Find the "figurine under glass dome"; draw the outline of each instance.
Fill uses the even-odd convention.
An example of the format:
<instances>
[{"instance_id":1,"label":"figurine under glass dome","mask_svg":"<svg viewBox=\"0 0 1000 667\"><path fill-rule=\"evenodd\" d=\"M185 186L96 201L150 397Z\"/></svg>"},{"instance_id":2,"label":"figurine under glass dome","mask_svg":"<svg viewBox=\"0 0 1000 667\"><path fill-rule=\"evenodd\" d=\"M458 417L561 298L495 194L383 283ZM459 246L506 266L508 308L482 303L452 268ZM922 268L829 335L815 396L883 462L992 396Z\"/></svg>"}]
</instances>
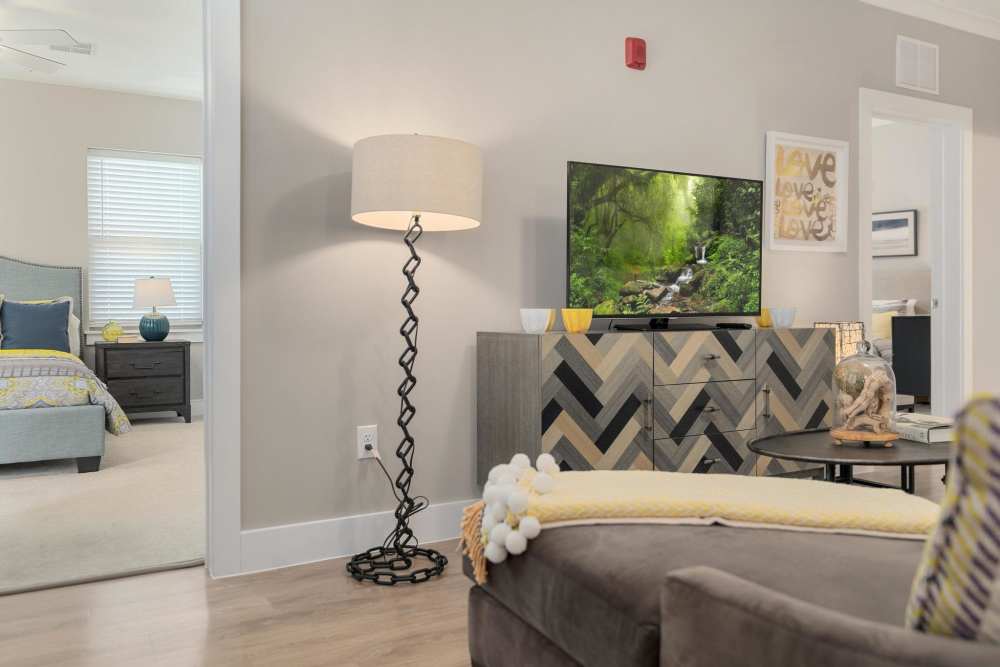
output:
<instances>
[{"instance_id":1,"label":"figurine under glass dome","mask_svg":"<svg viewBox=\"0 0 1000 667\"><path fill-rule=\"evenodd\" d=\"M866 446L873 444L888 447L899 437L895 431L896 383L893 371L889 363L871 353L871 343L864 341L859 353L844 359L837 364L834 374L834 388L836 396L836 410L831 435L838 444L848 441L861 442Z\"/></svg>"}]
</instances>

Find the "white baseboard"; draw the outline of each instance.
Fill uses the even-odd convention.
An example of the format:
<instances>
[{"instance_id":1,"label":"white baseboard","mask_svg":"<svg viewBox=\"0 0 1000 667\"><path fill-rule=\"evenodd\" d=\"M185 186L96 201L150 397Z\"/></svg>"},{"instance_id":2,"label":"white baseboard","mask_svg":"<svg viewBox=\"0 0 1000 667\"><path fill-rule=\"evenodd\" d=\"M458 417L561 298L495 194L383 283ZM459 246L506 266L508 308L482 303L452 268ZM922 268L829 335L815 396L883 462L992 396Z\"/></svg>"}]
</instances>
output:
<instances>
[{"instance_id":1,"label":"white baseboard","mask_svg":"<svg viewBox=\"0 0 1000 667\"><path fill-rule=\"evenodd\" d=\"M298 565L356 554L370 547L379 545L396 524L393 511L375 513L276 526L241 531L242 574ZM411 526L422 544L456 538L459 534L462 510L476 500L463 500L432 505L412 519Z\"/></svg>"}]
</instances>

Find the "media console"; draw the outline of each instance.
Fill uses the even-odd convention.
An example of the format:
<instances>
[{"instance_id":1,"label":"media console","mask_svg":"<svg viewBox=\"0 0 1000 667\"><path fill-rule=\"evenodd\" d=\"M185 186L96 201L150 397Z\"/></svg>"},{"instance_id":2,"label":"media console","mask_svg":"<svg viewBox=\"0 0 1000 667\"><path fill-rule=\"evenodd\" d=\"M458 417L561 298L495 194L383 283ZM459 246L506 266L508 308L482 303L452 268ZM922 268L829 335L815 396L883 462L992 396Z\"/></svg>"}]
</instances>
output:
<instances>
[{"instance_id":1,"label":"media console","mask_svg":"<svg viewBox=\"0 0 1000 667\"><path fill-rule=\"evenodd\" d=\"M634 469L767 475L803 473L809 465L756 455L747 446L755 436L831 426L834 337L831 329L796 328L693 331L617 331L574 334L557 332L540 334L482 332L477 334L477 479L482 484L493 465L508 462L514 453L523 452L533 458L542 452L551 452L564 470Z\"/></svg>"}]
</instances>

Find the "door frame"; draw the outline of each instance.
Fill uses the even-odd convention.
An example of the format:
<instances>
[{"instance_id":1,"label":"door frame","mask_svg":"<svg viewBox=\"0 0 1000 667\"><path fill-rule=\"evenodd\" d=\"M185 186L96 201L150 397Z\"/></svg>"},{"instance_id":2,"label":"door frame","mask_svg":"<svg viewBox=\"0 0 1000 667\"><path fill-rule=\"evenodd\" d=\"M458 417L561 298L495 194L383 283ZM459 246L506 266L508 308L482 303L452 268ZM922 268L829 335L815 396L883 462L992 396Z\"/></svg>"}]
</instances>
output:
<instances>
[{"instance_id":1,"label":"door frame","mask_svg":"<svg viewBox=\"0 0 1000 667\"><path fill-rule=\"evenodd\" d=\"M240 262L241 144L241 0L203 0L204 101L203 106L204 157L204 205L205 401L206 491L207 504L206 566L212 578L239 574L242 570L241 527L241 268Z\"/></svg>"},{"instance_id":2,"label":"door frame","mask_svg":"<svg viewBox=\"0 0 1000 667\"><path fill-rule=\"evenodd\" d=\"M859 318L871 328L872 272L871 242L872 148L872 117L878 117L918 123L931 126L935 144L931 172L935 187L932 193L932 217L938 222L931 228L932 300L932 347L931 390L932 412L943 415L953 415L972 391L972 228L973 112L970 108L860 87L858 125L859 148L858 247L859 286L858 295ZM955 234L945 234L945 229L954 230Z\"/></svg>"}]
</instances>

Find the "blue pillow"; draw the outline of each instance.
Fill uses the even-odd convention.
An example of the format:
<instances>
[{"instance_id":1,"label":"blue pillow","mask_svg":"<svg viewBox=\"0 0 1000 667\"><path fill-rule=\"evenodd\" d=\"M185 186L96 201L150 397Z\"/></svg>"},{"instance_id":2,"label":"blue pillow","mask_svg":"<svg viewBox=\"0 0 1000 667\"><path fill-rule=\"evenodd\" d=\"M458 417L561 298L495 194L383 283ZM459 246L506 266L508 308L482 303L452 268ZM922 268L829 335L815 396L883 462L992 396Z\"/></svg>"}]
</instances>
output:
<instances>
[{"instance_id":1,"label":"blue pillow","mask_svg":"<svg viewBox=\"0 0 1000 667\"><path fill-rule=\"evenodd\" d=\"M68 326L71 303L67 301L52 303L33 304L4 301L0 304L0 331L3 335L0 339L0 349L48 349L69 352Z\"/></svg>"}]
</instances>

